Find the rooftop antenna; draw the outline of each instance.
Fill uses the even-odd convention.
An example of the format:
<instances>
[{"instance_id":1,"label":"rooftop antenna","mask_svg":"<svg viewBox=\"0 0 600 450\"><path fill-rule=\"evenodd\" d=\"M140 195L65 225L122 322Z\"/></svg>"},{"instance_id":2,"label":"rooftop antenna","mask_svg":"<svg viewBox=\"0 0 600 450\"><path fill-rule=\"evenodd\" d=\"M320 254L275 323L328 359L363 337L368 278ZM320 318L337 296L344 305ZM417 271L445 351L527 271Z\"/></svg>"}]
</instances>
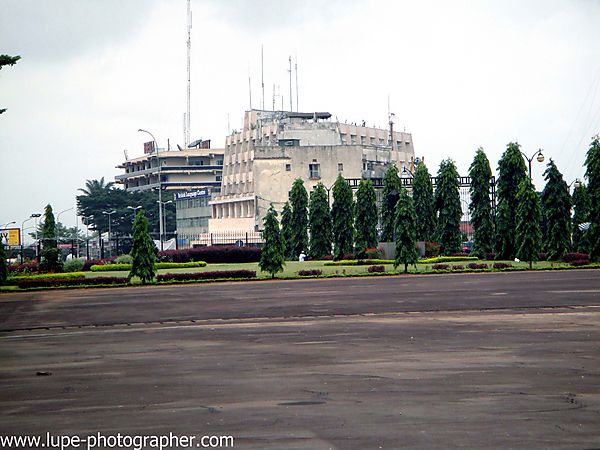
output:
<instances>
[{"instance_id":1,"label":"rooftop antenna","mask_svg":"<svg viewBox=\"0 0 600 450\"><path fill-rule=\"evenodd\" d=\"M261 77L262 97L262 102L261 107L263 111L265 108L264 89L264 65L263 50L263 46L261 43Z\"/></svg>"},{"instance_id":2,"label":"rooftop antenna","mask_svg":"<svg viewBox=\"0 0 600 450\"><path fill-rule=\"evenodd\" d=\"M292 59L290 54L289 59L289 67L288 71L289 73L290 101L290 112L294 111L293 110L293 105L292 86Z\"/></svg>"},{"instance_id":3,"label":"rooftop antenna","mask_svg":"<svg viewBox=\"0 0 600 450\"><path fill-rule=\"evenodd\" d=\"M296 92L296 110L298 113L299 109L298 90L298 69L297 58L297 54L296 52L295 59L296 59L295 66L295 72Z\"/></svg>"},{"instance_id":4,"label":"rooftop antenna","mask_svg":"<svg viewBox=\"0 0 600 450\"><path fill-rule=\"evenodd\" d=\"M272 111L275 111L275 84L273 84L273 94Z\"/></svg>"},{"instance_id":5,"label":"rooftop antenna","mask_svg":"<svg viewBox=\"0 0 600 450\"><path fill-rule=\"evenodd\" d=\"M251 83L250 71L250 67L248 64L248 73L249 91L249 102L250 110L252 110L252 100Z\"/></svg>"},{"instance_id":6,"label":"rooftop antenna","mask_svg":"<svg viewBox=\"0 0 600 450\"><path fill-rule=\"evenodd\" d=\"M185 135L184 143L186 149L188 145L190 140L190 104L191 82L191 66L190 62L191 52L191 37L192 19L192 15L190 3L190 0L187 0L187 17L188 21L187 32L188 37L187 38L187 114L185 117L184 131Z\"/></svg>"}]
</instances>

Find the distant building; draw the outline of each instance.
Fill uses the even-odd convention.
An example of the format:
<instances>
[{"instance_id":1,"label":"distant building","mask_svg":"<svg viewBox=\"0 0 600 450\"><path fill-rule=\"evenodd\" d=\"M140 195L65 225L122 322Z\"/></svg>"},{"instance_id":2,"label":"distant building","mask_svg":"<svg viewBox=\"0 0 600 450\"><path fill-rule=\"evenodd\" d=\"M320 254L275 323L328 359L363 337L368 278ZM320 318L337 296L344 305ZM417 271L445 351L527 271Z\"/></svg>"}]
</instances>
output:
<instances>
[{"instance_id":1,"label":"distant building","mask_svg":"<svg viewBox=\"0 0 600 450\"><path fill-rule=\"evenodd\" d=\"M226 231L254 231L262 229L262 219L271 203L280 211L286 201L293 182L297 177L304 180L306 189L310 192L319 181L329 190L340 172L347 179L382 178L388 164L394 162L400 170L414 162L415 153L411 134L387 129L368 127L364 124L349 124L331 120L331 114L324 112L310 113L252 110L245 112L243 130L234 132L226 138L221 193L211 200L212 216L209 222L210 233Z\"/></svg>"}]
</instances>

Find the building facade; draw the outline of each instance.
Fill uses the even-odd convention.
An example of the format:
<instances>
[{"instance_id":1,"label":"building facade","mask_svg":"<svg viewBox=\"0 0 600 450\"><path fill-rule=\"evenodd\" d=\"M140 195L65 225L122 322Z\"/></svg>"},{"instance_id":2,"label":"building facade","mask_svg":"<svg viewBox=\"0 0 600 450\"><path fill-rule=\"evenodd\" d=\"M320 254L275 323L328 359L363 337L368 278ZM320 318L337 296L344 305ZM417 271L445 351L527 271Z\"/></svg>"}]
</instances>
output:
<instances>
[{"instance_id":1,"label":"building facade","mask_svg":"<svg viewBox=\"0 0 600 450\"><path fill-rule=\"evenodd\" d=\"M332 121L330 113L307 113L252 110L245 113L242 131L235 131L226 138L223 161L223 174L221 192L210 201L212 216L209 222L209 232L215 232L236 230L243 231L256 231L262 229L262 220L271 203L279 211L287 200L293 181L297 178L303 179L308 192L320 181L329 190L340 172L344 178L382 178L389 163L394 162L400 169L414 161L415 154L411 134L397 131L366 126L364 122L359 125Z\"/></svg>"}]
</instances>

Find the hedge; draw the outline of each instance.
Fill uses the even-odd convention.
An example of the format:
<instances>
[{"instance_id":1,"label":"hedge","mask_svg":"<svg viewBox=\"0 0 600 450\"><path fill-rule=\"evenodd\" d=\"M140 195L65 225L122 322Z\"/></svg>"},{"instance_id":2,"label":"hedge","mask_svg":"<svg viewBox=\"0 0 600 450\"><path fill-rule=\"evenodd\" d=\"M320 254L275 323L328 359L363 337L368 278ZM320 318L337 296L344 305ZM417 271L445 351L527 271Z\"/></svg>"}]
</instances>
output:
<instances>
[{"instance_id":1,"label":"hedge","mask_svg":"<svg viewBox=\"0 0 600 450\"><path fill-rule=\"evenodd\" d=\"M574 261L582 261L589 260L589 254L585 253L583 253L571 252L564 255L563 255L561 259L563 262L570 263Z\"/></svg>"},{"instance_id":2,"label":"hedge","mask_svg":"<svg viewBox=\"0 0 600 450\"><path fill-rule=\"evenodd\" d=\"M7 285L17 285L19 281L56 279L60 280L71 279L77 279L85 277L85 272L69 272L67 273L51 273L32 275L23 275L11 277L7 278Z\"/></svg>"},{"instance_id":3,"label":"hedge","mask_svg":"<svg viewBox=\"0 0 600 450\"><path fill-rule=\"evenodd\" d=\"M372 265L368 267L368 273L381 273L385 272L385 266L381 265Z\"/></svg>"},{"instance_id":4,"label":"hedge","mask_svg":"<svg viewBox=\"0 0 600 450\"><path fill-rule=\"evenodd\" d=\"M246 278L256 278L256 271L244 270L226 270L224 271L210 271L191 273L169 273L158 275L156 280L159 282L182 281L186 281L210 279L216 279L231 278L235 279Z\"/></svg>"},{"instance_id":5,"label":"hedge","mask_svg":"<svg viewBox=\"0 0 600 450\"><path fill-rule=\"evenodd\" d=\"M347 260L343 260L333 261L328 261L324 263L324 266L348 266L365 265L388 264L393 264L394 260L373 259L369 259L363 260L365 259L355 260Z\"/></svg>"},{"instance_id":6,"label":"hedge","mask_svg":"<svg viewBox=\"0 0 600 450\"><path fill-rule=\"evenodd\" d=\"M195 262L181 263L163 262L159 262L155 264L156 269L163 269L186 268L193 268L204 267L207 265L206 262L200 261ZM114 271L127 271L131 270L131 264L105 264L103 265L95 265L91 267L91 271L95 272Z\"/></svg>"},{"instance_id":7,"label":"hedge","mask_svg":"<svg viewBox=\"0 0 600 450\"><path fill-rule=\"evenodd\" d=\"M159 260L165 262L179 262L202 261L209 263L234 263L257 262L260 260L261 248L255 247L220 246L215 245L179 250L168 250L159 252Z\"/></svg>"},{"instance_id":8,"label":"hedge","mask_svg":"<svg viewBox=\"0 0 600 450\"><path fill-rule=\"evenodd\" d=\"M322 271L319 269L310 269L306 270L300 270L296 273L300 276L318 276L322 275Z\"/></svg>"},{"instance_id":9,"label":"hedge","mask_svg":"<svg viewBox=\"0 0 600 450\"><path fill-rule=\"evenodd\" d=\"M465 256L441 256L419 260L418 263L425 264L432 264L448 262L469 261L476 261L480 258L475 257Z\"/></svg>"},{"instance_id":10,"label":"hedge","mask_svg":"<svg viewBox=\"0 0 600 450\"><path fill-rule=\"evenodd\" d=\"M101 285L128 284L128 279L124 277L103 277L87 278L83 277L77 278L58 278L46 278L24 279L17 280L17 286L22 289L44 287L70 286Z\"/></svg>"}]
</instances>

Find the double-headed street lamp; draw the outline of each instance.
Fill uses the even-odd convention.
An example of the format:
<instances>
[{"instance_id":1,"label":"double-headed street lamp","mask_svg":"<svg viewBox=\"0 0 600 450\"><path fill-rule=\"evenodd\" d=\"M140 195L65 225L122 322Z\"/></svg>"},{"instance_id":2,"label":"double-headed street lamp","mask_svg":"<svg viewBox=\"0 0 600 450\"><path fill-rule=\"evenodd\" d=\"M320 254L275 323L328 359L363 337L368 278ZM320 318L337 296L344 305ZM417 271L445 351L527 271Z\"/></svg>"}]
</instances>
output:
<instances>
[{"instance_id":1,"label":"double-headed street lamp","mask_svg":"<svg viewBox=\"0 0 600 450\"><path fill-rule=\"evenodd\" d=\"M60 215L66 212L70 211L74 209L74 207L70 207L72 208L69 208L59 212L56 217L56 221L55 234L57 244L58 246L59 238L59 231Z\"/></svg>"},{"instance_id":2,"label":"double-headed street lamp","mask_svg":"<svg viewBox=\"0 0 600 450\"><path fill-rule=\"evenodd\" d=\"M117 210L114 210L110 211L103 211L102 214L108 215L109 229L108 233L109 247L109 257L112 257L111 237L111 215L117 212L115 211Z\"/></svg>"},{"instance_id":3,"label":"double-headed street lamp","mask_svg":"<svg viewBox=\"0 0 600 450\"><path fill-rule=\"evenodd\" d=\"M23 262L24 258L24 225L27 221L41 217L41 213L32 213L29 218L25 219L22 223L21 232L21 262Z\"/></svg>"},{"instance_id":4,"label":"double-headed street lamp","mask_svg":"<svg viewBox=\"0 0 600 450\"><path fill-rule=\"evenodd\" d=\"M156 154L158 169L158 192L159 214L159 238L161 250L162 252L163 244L163 224L162 205L162 201L161 168L160 157L157 143L155 138L153 134L146 130L142 129L138 129L138 132L143 132L149 134L152 138L154 143L154 147Z\"/></svg>"},{"instance_id":5,"label":"double-headed street lamp","mask_svg":"<svg viewBox=\"0 0 600 450\"><path fill-rule=\"evenodd\" d=\"M160 199L156 202L159 203L159 211L163 211L159 215L159 220L163 220L166 222L166 218L165 216L164 207L165 205L173 203L172 199L164 202L163 203ZM160 250L163 251L163 241L162 236L161 234L160 245ZM162 230L166 229L166 223L164 225L161 221L161 225L160 229L162 234Z\"/></svg>"},{"instance_id":6,"label":"double-headed street lamp","mask_svg":"<svg viewBox=\"0 0 600 450\"><path fill-rule=\"evenodd\" d=\"M529 175L530 181L532 178L532 162L535 157L538 162L542 163L545 159L543 154L542 153L542 149L538 149L531 157L528 157L525 153L521 152L521 153L525 158L528 162L529 171Z\"/></svg>"}]
</instances>

